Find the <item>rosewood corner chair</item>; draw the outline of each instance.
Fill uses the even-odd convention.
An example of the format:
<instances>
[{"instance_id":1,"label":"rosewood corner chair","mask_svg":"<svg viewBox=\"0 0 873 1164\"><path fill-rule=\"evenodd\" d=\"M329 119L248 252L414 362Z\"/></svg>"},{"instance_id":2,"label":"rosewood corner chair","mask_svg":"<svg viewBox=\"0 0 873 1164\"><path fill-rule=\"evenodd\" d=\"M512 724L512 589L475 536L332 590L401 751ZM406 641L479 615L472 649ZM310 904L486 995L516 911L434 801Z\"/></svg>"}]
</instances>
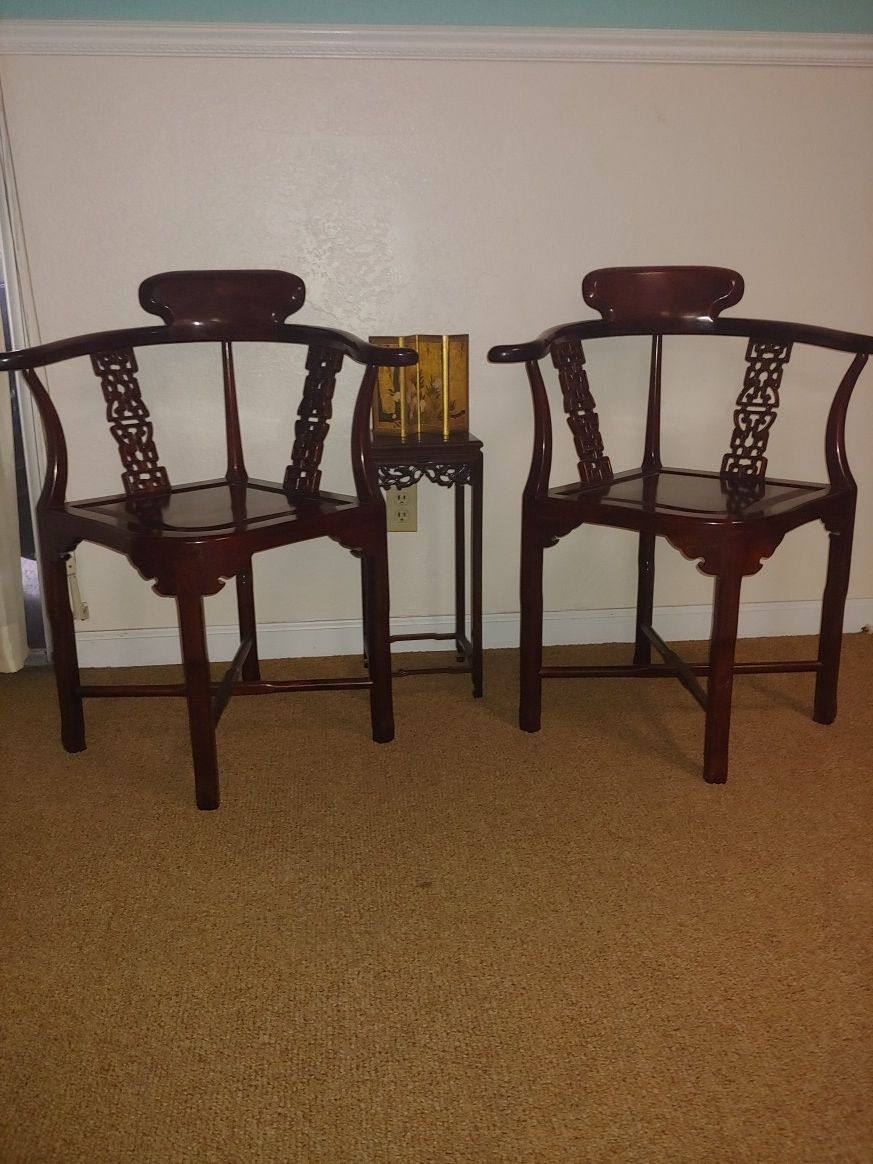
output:
<instances>
[{"instance_id":1,"label":"rosewood corner chair","mask_svg":"<svg viewBox=\"0 0 873 1164\"><path fill-rule=\"evenodd\" d=\"M305 301L305 283L292 273L266 270L171 271L147 278L139 288L141 306L164 321L159 325L90 334L0 356L0 371L22 372L38 407L45 434L47 471L37 511L42 576L51 632L64 747L71 753L85 749L83 696L183 696L187 699L197 804L200 809L218 808L219 790L215 727L230 696L306 690L369 688L373 740L385 743L393 738L387 549L384 503L369 452L369 414L377 366L415 364L415 351L375 347L345 332L284 323ZM367 582L368 676L358 678L267 681L260 677L252 577L252 555L269 549L327 536L360 557ZM176 598L185 682L179 684L90 686L81 684L66 577L66 557L84 540L122 552L159 595ZM151 345L210 342L221 347L227 464L223 478L172 485L156 449L152 421L140 389L135 351ZM251 479L244 465L232 348L236 341L297 345L307 349L306 370L290 459L282 483ZM107 417L123 466L121 494L78 501L67 501L67 449L59 414L35 369L88 355L105 397ZM337 375L346 356L365 366L352 419L351 458L356 497L321 489L321 462ZM210 678L203 599L218 592L232 576L236 584L241 645L221 682Z\"/></svg>"},{"instance_id":2,"label":"rosewood corner chair","mask_svg":"<svg viewBox=\"0 0 873 1164\"><path fill-rule=\"evenodd\" d=\"M873 348L873 336L777 321L719 317L742 298L744 283L737 271L711 267L633 267L592 270L581 284L584 298L603 318L556 327L529 343L491 348L490 362L525 363L533 398L534 449L522 503L521 583L520 728L532 732L540 729L542 679L559 677L676 676L705 709L704 779L712 784L726 781L733 677L739 672L815 672L814 720L826 724L835 720L843 617L849 578L856 492L845 449L846 414L853 388ZM543 551L584 523L634 530L639 536L635 648L631 665L622 666L542 666ZM664 467L660 455L660 412L663 339L666 335L729 336L747 338L745 377L735 406L733 434L718 472ZM804 662L734 663L742 579L757 572L791 529L820 519L829 533L829 552L817 659ZM851 353L854 358L837 386L827 418L824 445L829 483L821 484L767 478L767 442L777 413L783 372L795 343ZM652 336L643 465L616 474L604 449L585 366L584 341L635 335ZM655 539L662 536L716 580L708 665L687 665L652 630ZM562 388L564 409L579 460L579 481L551 489L552 430L546 388L538 361L550 355ZM651 663L652 645L662 654L663 664ZM697 676L707 676L706 691Z\"/></svg>"}]
</instances>

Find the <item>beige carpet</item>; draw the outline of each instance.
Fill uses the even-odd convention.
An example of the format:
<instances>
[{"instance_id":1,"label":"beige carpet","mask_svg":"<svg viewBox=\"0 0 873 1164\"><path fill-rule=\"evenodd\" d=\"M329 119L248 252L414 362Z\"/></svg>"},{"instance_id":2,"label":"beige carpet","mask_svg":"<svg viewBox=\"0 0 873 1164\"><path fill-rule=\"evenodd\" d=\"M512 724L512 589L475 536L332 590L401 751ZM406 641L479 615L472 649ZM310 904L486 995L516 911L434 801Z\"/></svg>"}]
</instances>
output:
<instances>
[{"instance_id":1,"label":"beige carpet","mask_svg":"<svg viewBox=\"0 0 873 1164\"><path fill-rule=\"evenodd\" d=\"M515 727L515 653L487 653L485 700L473 702L466 677L417 677L396 682L397 740L384 747L370 742L364 693L323 693L236 700L219 727L224 803L216 814L195 811L181 701L90 701L86 706L89 750L69 757L59 747L50 675L36 670L2 678L2 1006L2 1162L303 1162L316 1164L584 1162L818 1164L873 1161L873 890L871 886L873 636L847 638L839 719L830 729L812 723L810 675L738 678L729 784L710 788L699 776L703 715L679 685L669 681L554 681L546 685L543 732L526 736ZM809 640L745 643L744 657L808 655ZM271 673L354 670L354 659L267 665ZM588 648L575 655L625 657L628 648Z\"/></svg>"}]
</instances>

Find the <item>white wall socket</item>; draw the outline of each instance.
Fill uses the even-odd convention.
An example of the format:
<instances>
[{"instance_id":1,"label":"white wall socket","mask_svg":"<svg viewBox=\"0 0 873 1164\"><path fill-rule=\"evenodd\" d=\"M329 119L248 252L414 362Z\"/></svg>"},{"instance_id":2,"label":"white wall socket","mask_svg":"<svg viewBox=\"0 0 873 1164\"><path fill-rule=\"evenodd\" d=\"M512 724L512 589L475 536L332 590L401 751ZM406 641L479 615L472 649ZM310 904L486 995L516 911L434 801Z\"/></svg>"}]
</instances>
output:
<instances>
[{"instance_id":1,"label":"white wall socket","mask_svg":"<svg viewBox=\"0 0 873 1164\"><path fill-rule=\"evenodd\" d=\"M387 527L388 532L417 532L417 484L403 488L390 488L385 491Z\"/></svg>"},{"instance_id":2,"label":"white wall socket","mask_svg":"<svg viewBox=\"0 0 873 1164\"><path fill-rule=\"evenodd\" d=\"M79 621L86 621L89 617L89 609L80 592L75 555L71 552L66 559L66 571L69 594L74 620Z\"/></svg>"}]
</instances>

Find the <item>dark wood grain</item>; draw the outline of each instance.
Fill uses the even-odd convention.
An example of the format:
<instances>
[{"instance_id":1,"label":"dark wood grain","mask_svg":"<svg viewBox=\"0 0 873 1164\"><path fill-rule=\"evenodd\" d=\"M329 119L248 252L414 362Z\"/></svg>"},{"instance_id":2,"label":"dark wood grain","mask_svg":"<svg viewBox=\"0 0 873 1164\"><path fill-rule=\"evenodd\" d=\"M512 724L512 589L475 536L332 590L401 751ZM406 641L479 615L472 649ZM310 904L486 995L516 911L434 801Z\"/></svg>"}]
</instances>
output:
<instances>
[{"instance_id":1,"label":"dark wood grain","mask_svg":"<svg viewBox=\"0 0 873 1164\"><path fill-rule=\"evenodd\" d=\"M287 325L284 320L305 302L305 285L296 275L278 271L179 271L151 276L139 288L142 306L163 319L163 326L100 332L0 355L0 371L21 372L35 399L45 434L46 474L37 509L42 573L53 648L64 747L71 752L85 748L82 697L183 694L187 702L198 808L218 808L219 788L215 723L230 695L299 690L369 688L373 739L384 742L393 738L387 555L384 506L370 452L368 417L377 366L415 364L414 350L378 348L345 331ZM275 548L327 536L363 558L372 597L366 617L371 669L368 677L264 682L260 678L254 598L252 555ZM185 681L183 685L106 685L103 689L80 684L64 559L83 541L120 551L159 594L176 599ZM221 347L227 466L224 478L173 484L158 458L151 419L139 381L136 347L212 341ZM250 479L245 469L232 344L237 340L306 347L308 373L297 418L291 461L283 483ZM67 499L68 451L59 415L36 368L89 356L105 396L108 422L122 461L122 493L82 500ZM364 366L354 408L350 451L356 492L347 496L322 489L320 464L327 436L336 376L345 356ZM218 592L229 578L235 578L241 640L244 645L222 681L211 680L203 608L204 597Z\"/></svg>"},{"instance_id":2,"label":"dark wood grain","mask_svg":"<svg viewBox=\"0 0 873 1164\"><path fill-rule=\"evenodd\" d=\"M447 435L424 433L402 437L385 434L373 434L372 455L381 488L408 487L423 479L454 491L454 555L455 627L453 633L432 633L392 635L390 641L455 641L457 666L396 667L394 677L462 671L471 673L474 698L481 697L484 689L482 631L482 584L483 442L470 432L454 432ZM468 637L466 606L467 576L465 494L470 489L470 612ZM368 602L366 577L364 577L364 605ZM365 658L370 649L365 640Z\"/></svg>"},{"instance_id":3,"label":"dark wood grain","mask_svg":"<svg viewBox=\"0 0 873 1164\"><path fill-rule=\"evenodd\" d=\"M488 358L494 363L525 363L533 402L533 452L522 504L520 591L521 613L519 725L526 731L540 730L543 678L677 675L699 699L696 675L707 676L703 777L716 784L727 779L732 690L734 674L809 671L816 674L814 719L827 724L834 718L857 489L846 457L846 415L852 392L873 347L873 336L777 320L721 317L721 312L739 302L745 285L737 271L710 267L635 267L597 269L583 279L583 295L603 318L558 325L531 341L492 347ZM636 634L632 664L616 666L542 666L543 551L585 523L626 529L638 535ZM817 660L810 662L734 663L742 578L757 572L791 529L820 520L830 532L830 547ZM664 338L672 335L741 336L747 339L746 367L727 452L717 472L661 465L661 386ZM818 482L775 479L766 475L768 442L776 420L784 372L794 345L801 343L855 356L835 389L824 436L828 481ZM615 473L606 461L582 354L582 343L629 335L652 336L644 453L639 467ZM714 579L713 623L708 664L688 666L652 631L656 538L663 537ZM540 361L549 356L560 370L575 363L571 377L562 373L563 398L580 459L579 480L551 487L552 421ZM665 657L663 665L650 662L653 643Z\"/></svg>"}]
</instances>

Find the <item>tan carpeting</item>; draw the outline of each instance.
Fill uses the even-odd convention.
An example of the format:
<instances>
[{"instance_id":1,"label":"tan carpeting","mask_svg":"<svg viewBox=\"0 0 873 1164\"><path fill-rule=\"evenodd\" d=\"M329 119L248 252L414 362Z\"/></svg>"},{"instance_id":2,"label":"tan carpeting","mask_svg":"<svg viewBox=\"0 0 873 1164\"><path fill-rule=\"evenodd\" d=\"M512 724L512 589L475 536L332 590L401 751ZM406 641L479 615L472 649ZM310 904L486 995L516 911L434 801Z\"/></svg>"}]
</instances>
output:
<instances>
[{"instance_id":1,"label":"tan carpeting","mask_svg":"<svg viewBox=\"0 0 873 1164\"><path fill-rule=\"evenodd\" d=\"M703 714L674 681L554 681L546 685L543 732L526 736L515 727L515 653L488 652L485 700L473 702L466 677L419 677L396 681L397 740L384 747L370 742L365 693L328 693L236 700L219 727L224 803L216 814L195 811L182 702L161 700L90 701L86 706L89 751L69 757L59 747L50 675L36 670L2 678L3 883L2 1162L187 1162L380 1162L798 1164L873 1161L872 837L873 636L847 637L839 717L830 729L812 723L810 675L737 679L730 784L711 788L700 779ZM806 656L808 639L744 643L743 657ZM308 660L265 667L273 674L356 670L355 660ZM554 657L626 657L623 647L552 651Z\"/></svg>"}]
</instances>

